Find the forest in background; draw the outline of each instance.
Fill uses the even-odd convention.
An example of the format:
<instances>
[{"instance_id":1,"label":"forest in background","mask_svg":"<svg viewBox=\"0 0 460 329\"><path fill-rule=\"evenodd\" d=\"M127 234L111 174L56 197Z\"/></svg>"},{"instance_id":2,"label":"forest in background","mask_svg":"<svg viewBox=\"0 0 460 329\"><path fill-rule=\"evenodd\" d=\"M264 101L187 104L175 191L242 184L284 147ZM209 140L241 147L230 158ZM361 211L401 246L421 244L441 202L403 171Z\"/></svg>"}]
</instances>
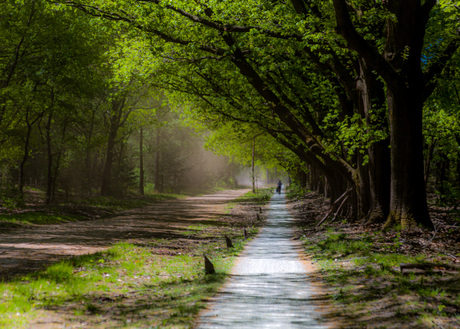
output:
<instances>
[{"instance_id":1,"label":"forest in background","mask_svg":"<svg viewBox=\"0 0 460 329\"><path fill-rule=\"evenodd\" d=\"M428 212L427 194L436 195L437 202L457 208L460 182L459 10L456 1L328 1L209 1L201 2L179 1L6 1L0 2L0 44L0 152L3 204L20 200L26 185L46 190L46 201L51 203L57 194L116 195L135 189L153 188L159 191L181 191L185 185L234 183L237 165L225 163L214 173L197 160L201 141L197 138L186 139L191 128L206 135L206 148L250 167L253 158L268 168L284 168L299 190L314 190L325 194L344 217L409 229L418 225L433 228ZM179 128L179 120L189 126Z\"/></svg>"},{"instance_id":2,"label":"forest in background","mask_svg":"<svg viewBox=\"0 0 460 329\"><path fill-rule=\"evenodd\" d=\"M237 187L236 177L242 172L242 167L227 157L217 156L203 148L203 138L184 124L183 111L179 105L172 109L163 92L155 86L152 68L147 64L152 57L144 48L143 40L127 31L120 31L110 22L92 19L84 13L67 8L60 8L43 1L2 1L0 5L1 42L0 67L1 72L0 193L3 207L17 207L24 203L24 191L28 189L45 191L47 204L75 198L99 195L110 196L151 193L184 193L208 190L218 186Z\"/></svg>"}]
</instances>

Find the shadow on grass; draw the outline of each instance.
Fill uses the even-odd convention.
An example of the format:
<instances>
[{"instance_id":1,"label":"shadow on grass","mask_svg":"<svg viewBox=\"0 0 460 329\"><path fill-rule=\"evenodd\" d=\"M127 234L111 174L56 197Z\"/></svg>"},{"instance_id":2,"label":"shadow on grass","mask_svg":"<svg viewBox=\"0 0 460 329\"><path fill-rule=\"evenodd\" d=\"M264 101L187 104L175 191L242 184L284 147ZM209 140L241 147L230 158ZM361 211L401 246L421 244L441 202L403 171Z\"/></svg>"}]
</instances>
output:
<instances>
[{"instance_id":1,"label":"shadow on grass","mask_svg":"<svg viewBox=\"0 0 460 329\"><path fill-rule=\"evenodd\" d=\"M325 282L330 289L329 296L325 295L319 298L329 299L335 306L334 311L326 311L326 318L337 320L340 328L430 328L434 327L449 328L456 328L460 326L460 277L457 275L429 273L402 275L399 269L399 263L422 263L424 255L410 256L392 252L384 253L372 252L372 240L364 235L359 238L350 238L343 234L336 234L328 233L315 243L305 240L308 250L314 253L322 268L321 272L317 277L318 282Z\"/></svg>"},{"instance_id":2,"label":"shadow on grass","mask_svg":"<svg viewBox=\"0 0 460 329\"><path fill-rule=\"evenodd\" d=\"M190 327L198 313L204 306L206 300L212 296L227 278L227 274L221 272L214 275L205 275L202 266L202 257L184 255L174 256L155 255L147 248L125 244L120 244L107 251L77 257L54 264L43 271L32 273L22 278L0 283L0 294L4 297L0 307L0 326L20 328L17 322L28 318L32 319L45 312L48 317L56 317L63 325L79 323L86 323L92 326L102 325L109 327L129 326L138 327L150 326L169 327L183 326Z\"/></svg>"},{"instance_id":3,"label":"shadow on grass","mask_svg":"<svg viewBox=\"0 0 460 329\"><path fill-rule=\"evenodd\" d=\"M421 276L402 277L386 271L378 271L374 269L371 273L364 268L356 270L339 269L324 271L320 275L333 290L329 295L320 296L319 299L332 301L335 306L334 311L328 310L325 318L333 319L341 323L340 328L430 328L436 326L444 328L456 328L460 324L459 319L460 310L458 297L459 293L460 281L458 277L442 277L435 275L429 277Z\"/></svg>"}]
</instances>

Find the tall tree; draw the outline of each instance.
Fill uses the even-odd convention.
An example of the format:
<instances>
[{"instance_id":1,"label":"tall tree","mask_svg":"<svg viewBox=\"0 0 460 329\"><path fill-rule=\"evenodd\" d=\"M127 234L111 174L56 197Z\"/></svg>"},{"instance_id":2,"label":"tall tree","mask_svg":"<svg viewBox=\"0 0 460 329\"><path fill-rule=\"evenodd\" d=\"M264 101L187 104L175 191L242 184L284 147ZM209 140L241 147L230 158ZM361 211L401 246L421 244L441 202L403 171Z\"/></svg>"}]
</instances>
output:
<instances>
[{"instance_id":1,"label":"tall tree","mask_svg":"<svg viewBox=\"0 0 460 329\"><path fill-rule=\"evenodd\" d=\"M436 6L435 1L389 1L381 4L336 0L331 4L320 1L294 1L290 4L257 0L221 4L216 2L192 3L185 1L156 1L110 3L94 2L90 5L77 1L69 3L92 15L122 21L139 29L153 40L151 48L158 58L152 62L161 73L156 82L164 88L194 95L188 99L228 119L256 124L275 137L283 146L288 147L303 161L315 167L326 177L333 200L350 186L355 189L354 214L361 216L380 208L381 213L389 212L387 226L398 221L405 230L419 224L432 227L428 214L423 182L421 111L423 103L435 86L434 81L458 46L455 27L457 14L449 10L452 1L444 1ZM387 166L377 167L378 163L388 158L384 133L377 137L376 131L384 130L385 122L381 109L388 105L391 151L391 187L378 178L387 175ZM370 131L358 146L350 144L349 135L341 134L341 128L346 126ZM421 55L426 48L425 31L430 31L430 42L437 44L438 51L431 53L422 72ZM371 188L380 193L370 193L375 200L366 200ZM433 24L440 20L449 24ZM451 33L441 37L450 28ZM337 34L343 35L346 44Z\"/></svg>"}]
</instances>

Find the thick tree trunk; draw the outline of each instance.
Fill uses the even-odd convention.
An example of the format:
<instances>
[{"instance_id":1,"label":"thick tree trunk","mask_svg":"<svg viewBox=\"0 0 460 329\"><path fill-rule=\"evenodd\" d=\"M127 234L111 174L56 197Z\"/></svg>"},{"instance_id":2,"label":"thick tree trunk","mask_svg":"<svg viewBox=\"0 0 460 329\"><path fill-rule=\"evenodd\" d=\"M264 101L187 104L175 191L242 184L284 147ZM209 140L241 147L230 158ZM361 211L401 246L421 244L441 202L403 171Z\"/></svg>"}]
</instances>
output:
<instances>
[{"instance_id":1,"label":"thick tree trunk","mask_svg":"<svg viewBox=\"0 0 460 329\"><path fill-rule=\"evenodd\" d=\"M373 144L368 150L369 158L370 195L371 199L371 203L369 217L369 222L383 223L389 214L390 194L391 171L390 166L390 155L389 140L384 140Z\"/></svg>"},{"instance_id":2,"label":"thick tree trunk","mask_svg":"<svg viewBox=\"0 0 460 329\"><path fill-rule=\"evenodd\" d=\"M387 88L388 99L391 148L391 188L390 213L384 227L387 228L394 224L400 224L402 230L410 230L419 225L429 228L433 228L428 211L424 178L423 144L422 125L422 108L423 104L420 95L423 89L415 87L419 82L413 82L412 88L405 88L402 84L397 87Z\"/></svg>"},{"instance_id":3,"label":"thick tree trunk","mask_svg":"<svg viewBox=\"0 0 460 329\"><path fill-rule=\"evenodd\" d=\"M371 46L355 28L349 14L349 9L345 0L333 0L337 23L337 30L347 41L350 48L356 50L361 57L385 80L387 88L387 101L389 113L391 152L391 186L390 213L384 227L388 227L394 224L400 224L402 229L408 230L419 224L431 228L433 227L428 211L424 179L423 156L422 117L423 103L433 89L427 87L426 81L442 70L442 65L434 65L426 75L422 73L420 60L424 46L424 37L430 12L435 4L436 0L428 0L423 3L418 0L401 0L387 1L385 5L395 18L386 20L385 35L386 42L383 54L379 53L377 49ZM456 48L454 44L446 48L443 56L446 61Z\"/></svg>"},{"instance_id":4,"label":"thick tree trunk","mask_svg":"<svg viewBox=\"0 0 460 329\"><path fill-rule=\"evenodd\" d=\"M366 213L369 222L379 222L383 223L388 215L390 198L390 152L389 148L390 140L387 139L379 141L374 141L368 149L367 152L369 160L367 165L364 169L368 172L361 171L361 175L366 175L368 179L368 213ZM361 58L359 62L360 72L360 79L357 80L357 90L359 93L359 98L358 103L361 108L359 113L364 116L369 129L387 129L387 122L385 112L382 110L386 105L383 83L378 80L376 74L370 69L365 60Z\"/></svg>"},{"instance_id":5,"label":"thick tree trunk","mask_svg":"<svg viewBox=\"0 0 460 329\"><path fill-rule=\"evenodd\" d=\"M371 197L370 184L370 178L369 174L370 166L368 165L363 165L364 160L362 156L359 155L357 158L357 171L358 177L356 178L357 212L357 217L361 219L361 218L365 218L368 214L370 210L371 200L370 195Z\"/></svg>"}]
</instances>

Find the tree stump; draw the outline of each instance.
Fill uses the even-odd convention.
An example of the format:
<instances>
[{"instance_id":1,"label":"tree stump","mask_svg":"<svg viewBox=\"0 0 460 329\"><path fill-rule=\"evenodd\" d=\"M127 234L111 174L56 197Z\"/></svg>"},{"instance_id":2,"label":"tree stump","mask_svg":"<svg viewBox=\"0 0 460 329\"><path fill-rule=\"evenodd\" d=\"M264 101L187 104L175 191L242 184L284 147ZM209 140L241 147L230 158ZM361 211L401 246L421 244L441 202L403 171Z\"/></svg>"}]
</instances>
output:
<instances>
[{"instance_id":1,"label":"tree stump","mask_svg":"<svg viewBox=\"0 0 460 329\"><path fill-rule=\"evenodd\" d=\"M248 239L249 236L248 235L247 229L245 227L243 230L243 234L245 239Z\"/></svg>"}]
</instances>

